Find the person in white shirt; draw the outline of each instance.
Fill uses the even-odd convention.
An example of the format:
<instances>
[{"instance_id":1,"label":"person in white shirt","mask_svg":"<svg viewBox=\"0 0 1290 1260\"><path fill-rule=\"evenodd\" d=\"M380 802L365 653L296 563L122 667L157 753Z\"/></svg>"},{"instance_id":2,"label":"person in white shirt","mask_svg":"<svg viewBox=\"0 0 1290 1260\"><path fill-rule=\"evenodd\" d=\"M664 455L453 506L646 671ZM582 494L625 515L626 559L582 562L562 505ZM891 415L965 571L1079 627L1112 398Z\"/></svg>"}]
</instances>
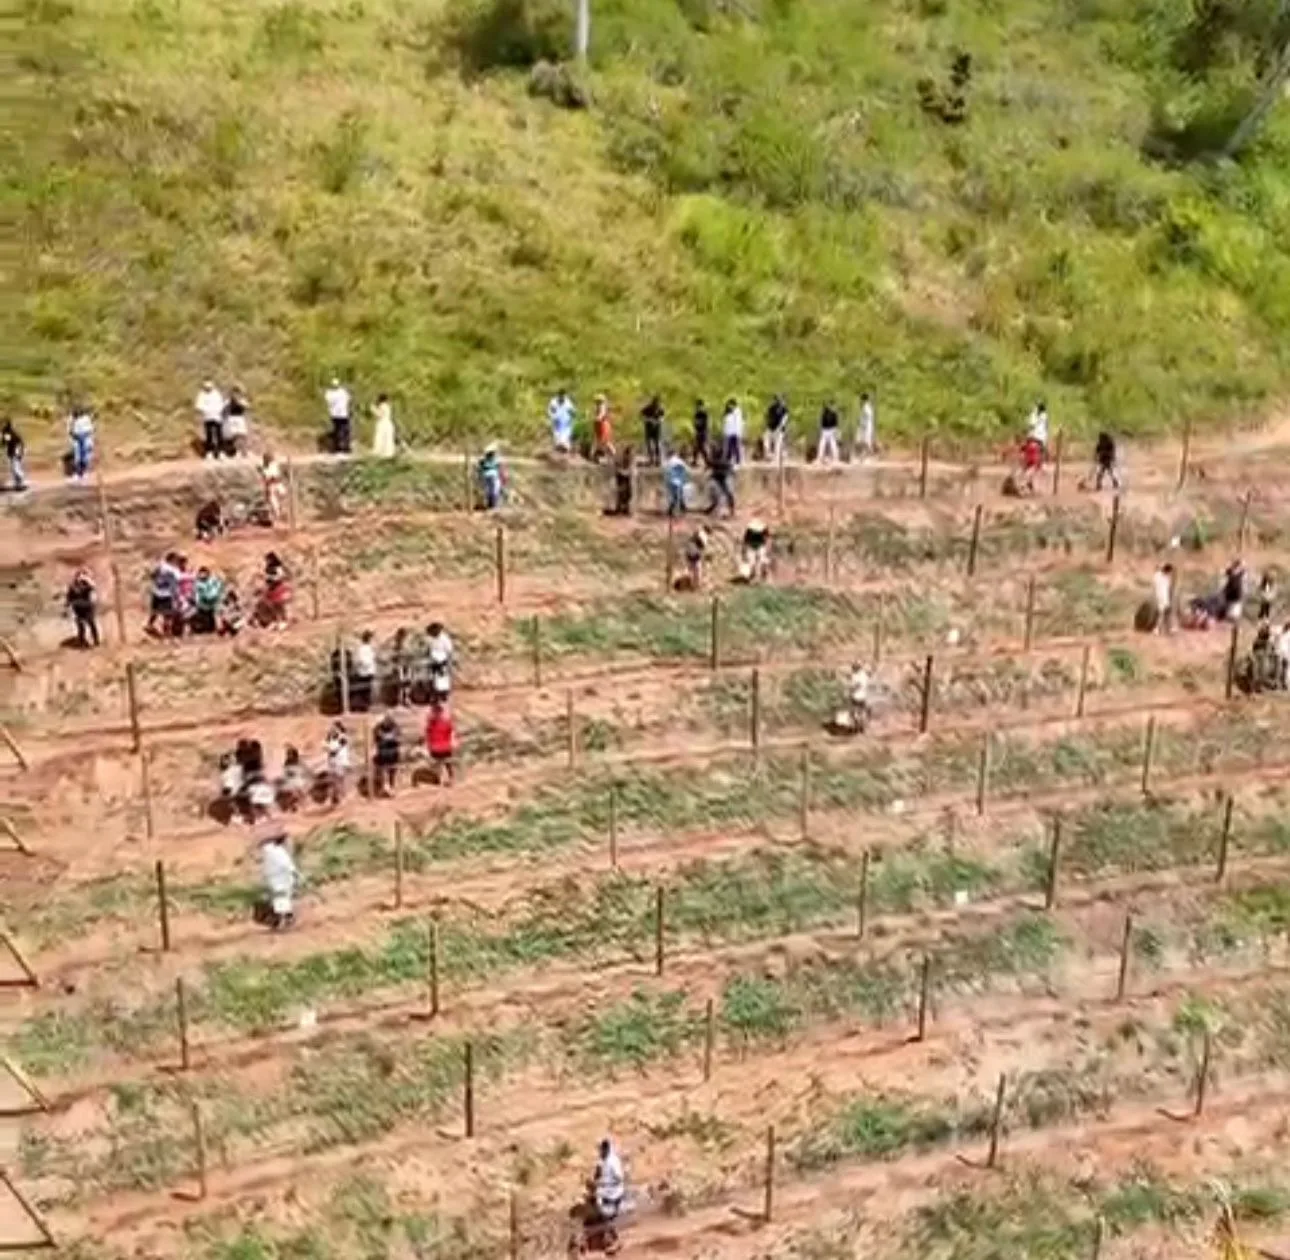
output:
<instances>
[{"instance_id":1,"label":"person in white shirt","mask_svg":"<svg viewBox=\"0 0 1290 1260\"><path fill-rule=\"evenodd\" d=\"M334 805L339 805L344 797L347 776L351 765L350 747L348 735L343 724L337 720L331 727L325 740L324 746L328 787L331 800Z\"/></svg>"},{"instance_id":2,"label":"person in white shirt","mask_svg":"<svg viewBox=\"0 0 1290 1260\"><path fill-rule=\"evenodd\" d=\"M222 454L224 437L223 430L225 407L225 399L212 380L205 380L195 399L195 407L203 429L203 454L205 459L216 459Z\"/></svg>"},{"instance_id":3,"label":"person in white shirt","mask_svg":"<svg viewBox=\"0 0 1290 1260\"><path fill-rule=\"evenodd\" d=\"M868 456L874 454L876 449L876 416L874 404L869 393L865 392L860 395L859 419L856 435L855 454Z\"/></svg>"},{"instance_id":4,"label":"person in white shirt","mask_svg":"<svg viewBox=\"0 0 1290 1260\"><path fill-rule=\"evenodd\" d=\"M1173 625L1173 592L1174 568L1172 564L1166 563L1157 569L1153 577L1153 596L1155 607L1155 633L1170 633Z\"/></svg>"},{"instance_id":5,"label":"person in white shirt","mask_svg":"<svg viewBox=\"0 0 1290 1260\"><path fill-rule=\"evenodd\" d=\"M1039 444L1046 459L1048 451L1049 431L1049 416L1044 400L1039 400L1030 416L1028 426L1028 437Z\"/></svg>"},{"instance_id":6,"label":"person in white shirt","mask_svg":"<svg viewBox=\"0 0 1290 1260\"><path fill-rule=\"evenodd\" d=\"M576 409L567 391L562 389L548 402L547 414L551 429L553 450L560 454L569 454L572 448L574 422Z\"/></svg>"},{"instance_id":7,"label":"person in white shirt","mask_svg":"<svg viewBox=\"0 0 1290 1260\"><path fill-rule=\"evenodd\" d=\"M332 451L337 454L349 454L351 450L351 394L341 383L338 377L333 377L329 386L324 395L331 427Z\"/></svg>"},{"instance_id":8,"label":"person in white shirt","mask_svg":"<svg viewBox=\"0 0 1290 1260\"><path fill-rule=\"evenodd\" d=\"M371 707L377 670L376 648L373 639L373 634L370 630L363 632L358 643L353 650L351 660L353 680L351 687L351 706L355 711L365 712Z\"/></svg>"},{"instance_id":9,"label":"person in white shirt","mask_svg":"<svg viewBox=\"0 0 1290 1260\"><path fill-rule=\"evenodd\" d=\"M730 398L726 403L722 419L722 435L726 458L733 467L743 463L743 445L744 417L736 399Z\"/></svg>"},{"instance_id":10,"label":"person in white shirt","mask_svg":"<svg viewBox=\"0 0 1290 1260\"><path fill-rule=\"evenodd\" d=\"M277 525L282 521L287 490L285 475L282 465L271 451L265 451L261 459L260 474L271 525Z\"/></svg>"},{"instance_id":11,"label":"person in white shirt","mask_svg":"<svg viewBox=\"0 0 1290 1260\"><path fill-rule=\"evenodd\" d=\"M593 1173L592 1182L595 1209L594 1232L598 1234L601 1248L607 1253L617 1249L618 1241L615 1223L621 1214L625 1197L625 1173L621 1159L611 1140L606 1137L600 1142L597 1162Z\"/></svg>"},{"instance_id":12,"label":"person in white shirt","mask_svg":"<svg viewBox=\"0 0 1290 1260\"><path fill-rule=\"evenodd\" d=\"M374 427L372 453L375 457L389 459L395 456L397 443L391 405L387 394L381 393L378 398L373 410L374 418Z\"/></svg>"},{"instance_id":13,"label":"person in white shirt","mask_svg":"<svg viewBox=\"0 0 1290 1260\"><path fill-rule=\"evenodd\" d=\"M87 406L79 405L74 407L68 422L68 434L71 442L72 468L72 476L80 482L88 474L93 457L95 442L95 427L92 415Z\"/></svg>"},{"instance_id":14,"label":"person in white shirt","mask_svg":"<svg viewBox=\"0 0 1290 1260\"><path fill-rule=\"evenodd\" d=\"M275 931L290 927L294 922L294 897L301 883L301 877L289 847L286 834L279 831L263 840L261 849L262 875L269 903L268 923Z\"/></svg>"},{"instance_id":15,"label":"person in white shirt","mask_svg":"<svg viewBox=\"0 0 1290 1260\"><path fill-rule=\"evenodd\" d=\"M436 621L429 624L426 629L428 643L427 650L427 681L433 703L446 704L451 693L454 652L453 640L442 624Z\"/></svg>"}]
</instances>

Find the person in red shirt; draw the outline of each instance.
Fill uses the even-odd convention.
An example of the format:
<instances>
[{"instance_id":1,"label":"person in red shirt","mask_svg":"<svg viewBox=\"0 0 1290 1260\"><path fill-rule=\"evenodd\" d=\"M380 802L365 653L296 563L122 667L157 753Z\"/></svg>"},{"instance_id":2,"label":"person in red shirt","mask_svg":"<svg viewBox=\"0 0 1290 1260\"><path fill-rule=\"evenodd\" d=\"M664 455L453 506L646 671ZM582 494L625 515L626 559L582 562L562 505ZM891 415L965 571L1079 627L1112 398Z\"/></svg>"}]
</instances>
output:
<instances>
[{"instance_id":1,"label":"person in red shirt","mask_svg":"<svg viewBox=\"0 0 1290 1260\"><path fill-rule=\"evenodd\" d=\"M426 726L426 746L435 769L437 781L452 783L454 779L454 760L456 744L456 734L451 715L445 706L433 705L430 710Z\"/></svg>"}]
</instances>

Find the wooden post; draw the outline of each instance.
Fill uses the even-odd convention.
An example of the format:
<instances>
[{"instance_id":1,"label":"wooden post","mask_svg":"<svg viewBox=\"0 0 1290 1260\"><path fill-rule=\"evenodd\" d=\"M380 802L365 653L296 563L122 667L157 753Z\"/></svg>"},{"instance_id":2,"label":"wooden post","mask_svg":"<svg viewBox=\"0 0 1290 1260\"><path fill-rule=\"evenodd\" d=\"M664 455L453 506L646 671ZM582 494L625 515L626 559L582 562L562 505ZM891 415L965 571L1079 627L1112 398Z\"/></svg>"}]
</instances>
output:
<instances>
[{"instance_id":1,"label":"wooden post","mask_svg":"<svg viewBox=\"0 0 1290 1260\"><path fill-rule=\"evenodd\" d=\"M566 692L567 759L567 763L569 770L575 768L577 760L577 733L573 691L570 687Z\"/></svg>"},{"instance_id":2,"label":"wooden post","mask_svg":"<svg viewBox=\"0 0 1290 1260\"><path fill-rule=\"evenodd\" d=\"M33 852L23 839L9 819L0 817L0 827L9 837L15 850L26 858L34 856Z\"/></svg>"},{"instance_id":3,"label":"wooden post","mask_svg":"<svg viewBox=\"0 0 1290 1260\"><path fill-rule=\"evenodd\" d=\"M474 498L471 468L471 458L469 450L463 452L462 473L462 510L467 514L473 513Z\"/></svg>"},{"instance_id":4,"label":"wooden post","mask_svg":"<svg viewBox=\"0 0 1290 1260\"><path fill-rule=\"evenodd\" d=\"M799 806L801 839L806 840L809 836L809 828L811 781L810 748L806 745L802 751L800 762L800 795Z\"/></svg>"},{"instance_id":5,"label":"wooden post","mask_svg":"<svg viewBox=\"0 0 1290 1260\"><path fill-rule=\"evenodd\" d=\"M1091 658L1091 645L1086 643L1083 648L1079 678L1077 698L1075 709L1075 718L1083 718L1085 714L1085 705L1087 685Z\"/></svg>"},{"instance_id":6,"label":"wooden post","mask_svg":"<svg viewBox=\"0 0 1290 1260\"><path fill-rule=\"evenodd\" d=\"M1206 1026L1203 1031L1202 1055L1197 1078L1195 1102L1193 1116L1198 1118L1202 1115L1206 1099L1211 1061L1212 1041L1210 1029Z\"/></svg>"},{"instance_id":7,"label":"wooden post","mask_svg":"<svg viewBox=\"0 0 1290 1260\"><path fill-rule=\"evenodd\" d=\"M987 1168L993 1169L997 1163L1006 1087L1006 1073L1000 1073L991 1124L989 1148L986 1163Z\"/></svg>"},{"instance_id":8,"label":"wooden post","mask_svg":"<svg viewBox=\"0 0 1290 1260\"><path fill-rule=\"evenodd\" d=\"M18 980L4 979L0 981L0 988L21 987L39 988L39 980L36 974L12 937L6 932L0 929L0 943L9 954L14 962L23 973L23 978Z\"/></svg>"},{"instance_id":9,"label":"wooden post","mask_svg":"<svg viewBox=\"0 0 1290 1260\"><path fill-rule=\"evenodd\" d=\"M1141 777L1141 791L1144 796L1149 795L1150 789L1150 776L1154 751L1156 731L1156 718L1154 714L1148 717L1144 741Z\"/></svg>"},{"instance_id":10,"label":"wooden post","mask_svg":"<svg viewBox=\"0 0 1290 1260\"><path fill-rule=\"evenodd\" d=\"M288 491L288 530L293 533L297 529L299 513L298 506L298 488L293 461L289 459L285 461L285 469Z\"/></svg>"},{"instance_id":11,"label":"wooden post","mask_svg":"<svg viewBox=\"0 0 1290 1260\"><path fill-rule=\"evenodd\" d=\"M539 615L535 614L532 619L532 655L534 686L538 688L542 687L541 619Z\"/></svg>"},{"instance_id":12,"label":"wooden post","mask_svg":"<svg viewBox=\"0 0 1290 1260\"><path fill-rule=\"evenodd\" d=\"M867 908L870 865L870 850L867 846L862 852L860 882L857 904L857 939L864 940L867 924Z\"/></svg>"},{"instance_id":13,"label":"wooden post","mask_svg":"<svg viewBox=\"0 0 1290 1260\"><path fill-rule=\"evenodd\" d=\"M1106 562L1109 566L1114 562L1117 536L1120 514L1120 496L1118 492L1113 496L1111 516L1109 522L1106 554Z\"/></svg>"},{"instance_id":14,"label":"wooden post","mask_svg":"<svg viewBox=\"0 0 1290 1260\"><path fill-rule=\"evenodd\" d=\"M764 1196L764 1221L769 1222L773 1219L776 1142L775 1128L773 1124L767 1127Z\"/></svg>"},{"instance_id":15,"label":"wooden post","mask_svg":"<svg viewBox=\"0 0 1290 1260\"><path fill-rule=\"evenodd\" d=\"M5 1168L0 1167L0 1184L4 1185L21 1210L41 1235L40 1241L33 1243L25 1243L15 1248L7 1244L0 1247L2 1251L53 1248L58 1246L57 1242L45 1221L39 1214L34 1206L20 1190Z\"/></svg>"},{"instance_id":16,"label":"wooden post","mask_svg":"<svg viewBox=\"0 0 1290 1260\"><path fill-rule=\"evenodd\" d=\"M1062 819L1060 814L1054 816L1045 894L1045 909L1051 911L1056 907L1058 890L1062 833Z\"/></svg>"},{"instance_id":17,"label":"wooden post","mask_svg":"<svg viewBox=\"0 0 1290 1260\"><path fill-rule=\"evenodd\" d=\"M1059 429L1056 435L1054 447L1054 455L1052 485L1052 494L1055 496L1059 494L1060 488L1064 442L1064 430Z\"/></svg>"},{"instance_id":18,"label":"wooden post","mask_svg":"<svg viewBox=\"0 0 1290 1260\"><path fill-rule=\"evenodd\" d=\"M207 1177L207 1159L205 1129L200 1103L195 1099L191 1101L198 1189L197 1198L204 1201L208 1194Z\"/></svg>"},{"instance_id":19,"label":"wooden post","mask_svg":"<svg viewBox=\"0 0 1290 1260\"><path fill-rule=\"evenodd\" d=\"M779 448L777 475L777 511L780 518L785 515L786 507L786 463L783 440Z\"/></svg>"},{"instance_id":20,"label":"wooden post","mask_svg":"<svg viewBox=\"0 0 1290 1260\"><path fill-rule=\"evenodd\" d=\"M1093 1246L1091 1260L1100 1260L1104 1243L1106 1231L1106 1223L1104 1218L1100 1216L1095 1220Z\"/></svg>"},{"instance_id":21,"label":"wooden post","mask_svg":"<svg viewBox=\"0 0 1290 1260\"><path fill-rule=\"evenodd\" d=\"M113 560L110 565L110 571L113 587L113 596L115 617L119 642L124 645L128 641L124 592L117 563Z\"/></svg>"},{"instance_id":22,"label":"wooden post","mask_svg":"<svg viewBox=\"0 0 1290 1260\"><path fill-rule=\"evenodd\" d=\"M831 503L829 508L824 560L824 579L826 586L832 584L835 564L835 535L836 529L835 508Z\"/></svg>"},{"instance_id":23,"label":"wooden post","mask_svg":"<svg viewBox=\"0 0 1290 1260\"><path fill-rule=\"evenodd\" d=\"M930 449L930 436L925 435L922 440L920 450L919 491L919 499L926 499L928 486L928 469Z\"/></svg>"},{"instance_id":24,"label":"wooden post","mask_svg":"<svg viewBox=\"0 0 1290 1260\"><path fill-rule=\"evenodd\" d=\"M140 772L142 792L144 801L144 829L145 839L150 843L155 837L155 822L153 804L153 796L151 778L151 749L145 748L140 751Z\"/></svg>"},{"instance_id":25,"label":"wooden post","mask_svg":"<svg viewBox=\"0 0 1290 1260\"><path fill-rule=\"evenodd\" d=\"M142 747L137 686L137 677L135 661L131 660L126 662L126 681L127 699L133 752L138 753Z\"/></svg>"},{"instance_id":26,"label":"wooden post","mask_svg":"<svg viewBox=\"0 0 1290 1260\"><path fill-rule=\"evenodd\" d=\"M171 939L164 862L159 859L155 862L155 876L157 895L161 950L168 953L171 949Z\"/></svg>"},{"instance_id":27,"label":"wooden post","mask_svg":"<svg viewBox=\"0 0 1290 1260\"><path fill-rule=\"evenodd\" d=\"M185 1072L191 1069L189 1035L185 982L182 977L177 977L176 982L176 998L177 1018L180 1047L180 1070Z\"/></svg>"},{"instance_id":28,"label":"wooden post","mask_svg":"<svg viewBox=\"0 0 1290 1260\"><path fill-rule=\"evenodd\" d=\"M671 594L674 588L675 556L675 519L669 510L667 518L664 573L664 595Z\"/></svg>"},{"instance_id":29,"label":"wooden post","mask_svg":"<svg viewBox=\"0 0 1290 1260\"><path fill-rule=\"evenodd\" d=\"M0 651L3 651L9 661L11 667L17 672L22 672L23 667L20 659L9 640L0 636Z\"/></svg>"},{"instance_id":30,"label":"wooden post","mask_svg":"<svg viewBox=\"0 0 1290 1260\"><path fill-rule=\"evenodd\" d=\"M1033 645L1033 635L1036 592L1036 580L1033 575L1028 579L1024 619L1023 642L1023 651L1031 652Z\"/></svg>"},{"instance_id":31,"label":"wooden post","mask_svg":"<svg viewBox=\"0 0 1290 1260\"><path fill-rule=\"evenodd\" d=\"M1126 912L1124 924L1116 991L1116 1002L1123 1002L1126 993L1133 937L1134 922L1132 912Z\"/></svg>"},{"instance_id":32,"label":"wooden post","mask_svg":"<svg viewBox=\"0 0 1290 1260\"><path fill-rule=\"evenodd\" d=\"M495 533L495 564L497 603L504 605L506 601L506 535L504 527L498 523Z\"/></svg>"},{"instance_id":33,"label":"wooden post","mask_svg":"<svg viewBox=\"0 0 1290 1260\"><path fill-rule=\"evenodd\" d=\"M929 1004L930 988L931 956L925 954L922 961L918 1004L916 1042L925 1041Z\"/></svg>"},{"instance_id":34,"label":"wooden post","mask_svg":"<svg viewBox=\"0 0 1290 1260\"><path fill-rule=\"evenodd\" d=\"M609 810L609 835L610 867L611 871L617 871L618 867L618 797L619 789L617 783L612 783L610 787Z\"/></svg>"},{"instance_id":35,"label":"wooden post","mask_svg":"<svg viewBox=\"0 0 1290 1260\"><path fill-rule=\"evenodd\" d=\"M349 651L342 632L338 630L336 638L336 647L340 693L341 715L349 715L350 708Z\"/></svg>"},{"instance_id":36,"label":"wooden post","mask_svg":"<svg viewBox=\"0 0 1290 1260\"><path fill-rule=\"evenodd\" d=\"M95 471L96 489L102 538L104 547L111 553L114 544L108 498L101 467Z\"/></svg>"},{"instance_id":37,"label":"wooden post","mask_svg":"<svg viewBox=\"0 0 1290 1260\"><path fill-rule=\"evenodd\" d=\"M396 819L394 823L394 852L395 880L394 903L395 910L403 908L404 892L404 851L403 830L401 821Z\"/></svg>"},{"instance_id":38,"label":"wooden post","mask_svg":"<svg viewBox=\"0 0 1290 1260\"><path fill-rule=\"evenodd\" d=\"M703 1079L705 1083L710 1081L712 1073L715 1035L715 1003L713 998L709 997L706 1002L705 1013L703 1066Z\"/></svg>"},{"instance_id":39,"label":"wooden post","mask_svg":"<svg viewBox=\"0 0 1290 1260\"><path fill-rule=\"evenodd\" d=\"M628 515L632 515L637 512L639 505L639 470L637 458L633 452L629 470L630 486L630 495L628 507Z\"/></svg>"},{"instance_id":40,"label":"wooden post","mask_svg":"<svg viewBox=\"0 0 1290 1260\"><path fill-rule=\"evenodd\" d=\"M974 510L973 520L967 562L967 577L975 576L983 509L983 505L978 503Z\"/></svg>"},{"instance_id":41,"label":"wooden post","mask_svg":"<svg viewBox=\"0 0 1290 1260\"><path fill-rule=\"evenodd\" d=\"M1231 628L1226 668L1225 691L1225 699L1230 701L1234 694L1236 668L1239 645L1240 623L1234 623Z\"/></svg>"},{"instance_id":42,"label":"wooden post","mask_svg":"<svg viewBox=\"0 0 1290 1260\"><path fill-rule=\"evenodd\" d=\"M1242 505L1238 531L1238 539L1237 554L1242 555L1245 549L1252 492L1248 488L1242 498Z\"/></svg>"},{"instance_id":43,"label":"wooden post","mask_svg":"<svg viewBox=\"0 0 1290 1260\"><path fill-rule=\"evenodd\" d=\"M881 660L882 653L885 605L883 597L880 593L877 600L877 610L873 630L872 658L875 671Z\"/></svg>"},{"instance_id":44,"label":"wooden post","mask_svg":"<svg viewBox=\"0 0 1290 1260\"><path fill-rule=\"evenodd\" d=\"M1189 463L1192 423L1188 418L1184 425L1177 486L1180 490L1187 481L1189 470Z\"/></svg>"},{"instance_id":45,"label":"wooden post","mask_svg":"<svg viewBox=\"0 0 1290 1260\"><path fill-rule=\"evenodd\" d=\"M474 1060L473 1045L472 1041L466 1041L464 1049L464 1114L465 1134L466 1138L473 1138L475 1130L474 1085Z\"/></svg>"},{"instance_id":46,"label":"wooden post","mask_svg":"<svg viewBox=\"0 0 1290 1260\"><path fill-rule=\"evenodd\" d=\"M518 1200L516 1192L512 1189L509 1201L509 1260L519 1260L521 1245L519 1222Z\"/></svg>"},{"instance_id":47,"label":"wooden post","mask_svg":"<svg viewBox=\"0 0 1290 1260\"><path fill-rule=\"evenodd\" d=\"M320 594L319 561L316 547L309 552L310 572L311 617L316 622L320 617Z\"/></svg>"},{"instance_id":48,"label":"wooden post","mask_svg":"<svg viewBox=\"0 0 1290 1260\"><path fill-rule=\"evenodd\" d=\"M664 975L665 959L665 896L662 884L656 886L655 897L655 973L660 976Z\"/></svg>"},{"instance_id":49,"label":"wooden post","mask_svg":"<svg viewBox=\"0 0 1290 1260\"><path fill-rule=\"evenodd\" d=\"M929 726L930 711L933 681L934 656L930 653L926 658L924 668L918 730L919 734L927 733Z\"/></svg>"},{"instance_id":50,"label":"wooden post","mask_svg":"<svg viewBox=\"0 0 1290 1260\"><path fill-rule=\"evenodd\" d=\"M751 674L750 708L749 725L749 738L755 764L759 755L760 741L760 673L758 668L754 667Z\"/></svg>"},{"instance_id":51,"label":"wooden post","mask_svg":"<svg viewBox=\"0 0 1290 1260\"><path fill-rule=\"evenodd\" d=\"M1229 792L1224 801L1223 820L1220 835L1215 877L1217 883L1222 884L1225 879L1227 867L1234 806L1234 796Z\"/></svg>"},{"instance_id":52,"label":"wooden post","mask_svg":"<svg viewBox=\"0 0 1290 1260\"><path fill-rule=\"evenodd\" d=\"M0 737L14 756L21 770L26 771L30 769L30 763L10 731L4 726L0 724Z\"/></svg>"},{"instance_id":53,"label":"wooden post","mask_svg":"<svg viewBox=\"0 0 1290 1260\"><path fill-rule=\"evenodd\" d=\"M711 598L710 621L710 668L714 673L720 668L720 597L714 594Z\"/></svg>"},{"instance_id":54,"label":"wooden post","mask_svg":"<svg viewBox=\"0 0 1290 1260\"><path fill-rule=\"evenodd\" d=\"M440 927L437 918L431 918L428 925L428 996L429 1016L436 1017L440 1011L439 961L440 955Z\"/></svg>"},{"instance_id":55,"label":"wooden post","mask_svg":"<svg viewBox=\"0 0 1290 1260\"><path fill-rule=\"evenodd\" d=\"M976 811L979 816L983 816L986 811L986 805L990 768L992 738L991 733L988 729L983 735L978 761L978 767L976 797Z\"/></svg>"}]
</instances>

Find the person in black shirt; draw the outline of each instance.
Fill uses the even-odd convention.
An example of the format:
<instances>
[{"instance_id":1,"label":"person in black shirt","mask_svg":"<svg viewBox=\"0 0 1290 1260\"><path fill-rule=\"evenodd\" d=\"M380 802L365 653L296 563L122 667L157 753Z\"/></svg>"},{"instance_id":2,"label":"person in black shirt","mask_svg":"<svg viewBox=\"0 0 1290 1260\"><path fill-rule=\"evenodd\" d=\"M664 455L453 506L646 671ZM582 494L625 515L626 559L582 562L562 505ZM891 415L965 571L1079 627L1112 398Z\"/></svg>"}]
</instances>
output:
<instances>
[{"instance_id":1,"label":"person in black shirt","mask_svg":"<svg viewBox=\"0 0 1290 1260\"><path fill-rule=\"evenodd\" d=\"M754 582L762 580L769 576L770 560L770 530L760 518L753 518L745 529L742 542L742 552L740 564L740 575L745 581Z\"/></svg>"},{"instance_id":2,"label":"person in black shirt","mask_svg":"<svg viewBox=\"0 0 1290 1260\"><path fill-rule=\"evenodd\" d=\"M707 510L709 514L715 515L720 505L724 502L727 516L734 516L736 508L732 482L734 468L725 442L718 440L710 445L707 461L710 475L710 502Z\"/></svg>"},{"instance_id":3,"label":"person in black shirt","mask_svg":"<svg viewBox=\"0 0 1290 1260\"><path fill-rule=\"evenodd\" d=\"M831 399L823 405L820 418L820 431L816 454L817 463L840 462L839 430L840 426L840 416Z\"/></svg>"},{"instance_id":4,"label":"person in black shirt","mask_svg":"<svg viewBox=\"0 0 1290 1260\"><path fill-rule=\"evenodd\" d=\"M764 440L765 457L770 463L780 463L785 455L784 447L789 417L789 408L782 395L776 394L769 405L766 415L766 430Z\"/></svg>"},{"instance_id":5,"label":"person in black shirt","mask_svg":"<svg viewBox=\"0 0 1290 1260\"><path fill-rule=\"evenodd\" d=\"M1098 436L1095 448L1095 468L1094 489L1100 491L1105 479L1109 477L1113 489L1118 490L1122 487L1116 467L1116 445L1113 437L1107 431L1101 431Z\"/></svg>"},{"instance_id":6,"label":"person in black shirt","mask_svg":"<svg viewBox=\"0 0 1290 1260\"><path fill-rule=\"evenodd\" d=\"M27 487L24 467L25 445L23 439L10 421L5 421L2 433L0 433L10 470L11 486L14 491L24 491Z\"/></svg>"},{"instance_id":7,"label":"person in black shirt","mask_svg":"<svg viewBox=\"0 0 1290 1260\"><path fill-rule=\"evenodd\" d=\"M387 712L373 730L375 770L372 795L390 794L394 791L400 755L400 732L398 723L393 714Z\"/></svg>"},{"instance_id":8,"label":"person in black shirt","mask_svg":"<svg viewBox=\"0 0 1290 1260\"><path fill-rule=\"evenodd\" d=\"M709 413L702 399L698 399L695 404L693 422L693 442L691 464L696 465L702 461L706 465L708 461L708 455L710 435L710 418Z\"/></svg>"},{"instance_id":9,"label":"person in black shirt","mask_svg":"<svg viewBox=\"0 0 1290 1260\"><path fill-rule=\"evenodd\" d=\"M621 516L630 516L632 511L634 450L630 445L625 447L620 454L615 467L614 475L615 503L609 514Z\"/></svg>"},{"instance_id":10,"label":"person in black shirt","mask_svg":"<svg viewBox=\"0 0 1290 1260\"><path fill-rule=\"evenodd\" d=\"M1271 572L1265 570L1260 580L1258 588L1258 601L1257 618L1261 621L1271 618L1273 601L1275 597L1275 584Z\"/></svg>"},{"instance_id":11,"label":"person in black shirt","mask_svg":"<svg viewBox=\"0 0 1290 1260\"><path fill-rule=\"evenodd\" d=\"M1245 569L1242 561L1238 558L1225 570L1222 594L1224 611L1224 619L1230 622L1240 622L1245 586Z\"/></svg>"},{"instance_id":12,"label":"person in black shirt","mask_svg":"<svg viewBox=\"0 0 1290 1260\"><path fill-rule=\"evenodd\" d=\"M654 394L641 412L644 423L644 437L647 462L654 466L660 466L662 461L662 436L665 413L659 395Z\"/></svg>"},{"instance_id":13,"label":"person in black shirt","mask_svg":"<svg viewBox=\"0 0 1290 1260\"><path fill-rule=\"evenodd\" d=\"M83 649L92 645L97 648L101 643L96 620L96 593L94 583L87 569L81 568L75 574L66 591L66 605L74 619L78 646Z\"/></svg>"}]
</instances>

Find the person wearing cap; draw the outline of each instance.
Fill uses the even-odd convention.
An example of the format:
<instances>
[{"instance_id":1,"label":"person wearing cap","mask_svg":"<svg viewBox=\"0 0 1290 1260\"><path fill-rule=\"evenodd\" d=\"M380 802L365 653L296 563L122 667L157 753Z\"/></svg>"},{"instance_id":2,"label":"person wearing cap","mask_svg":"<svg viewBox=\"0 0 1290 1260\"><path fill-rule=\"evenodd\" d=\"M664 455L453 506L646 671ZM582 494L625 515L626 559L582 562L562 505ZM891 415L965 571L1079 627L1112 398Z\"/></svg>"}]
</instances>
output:
<instances>
[{"instance_id":1,"label":"person wearing cap","mask_svg":"<svg viewBox=\"0 0 1290 1260\"><path fill-rule=\"evenodd\" d=\"M615 453L613 433L612 413L606 397L603 393L596 396L593 420L593 461L597 462L612 461Z\"/></svg>"},{"instance_id":2,"label":"person wearing cap","mask_svg":"<svg viewBox=\"0 0 1290 1260\"><path fill-rule=\"evenodd\" d=\"M551 429L553 450L559 455L567 455L572 451L573 433L576 409L566 389L561 389L549 401L547 411L548 419Z\"/></svg>"},{"instance_id":3,"label":"person wearing cap","mask_svg":"<svg viewBox=\"0 0 1290 1260\"><path fill-rule=\"evenodd\" d=\"M477 467L477 475L484 496L485 508L490 511L498 509L501 505L505 482L505 471L496 442L490 442L485 448L481 459Z\"/></svg>"},{"instance_id":4,"label":"person wearing cap","mask_svg":"<svg viewBox=\"0 0 1290 1260\"><path fill-rule=\"evenodd\" d=\"M285 831L275 830L261 842L262 875L267 895L269 912L268 923L276 931L292 926L294 922L294 897L302 881L290 849Z\"/></svg>"},{"instance_id":5,"label":"person wearing cap","mask_svg":"<svg viewBox=\"0 0 1290 1260\"><path fill-rule=\"evenodd\" d=\"M223 452L223 427L225 408L225 399L212 380L208 379L203 382L195 400L195 408L203 429L203 458L208 459L218 459Z\"/></svg>"},{"instance_id":6,"label":"person wearing cap","mask_svg":"<svg viewBox=\"0 0 1290 1260\"><path fill-rule=\"evenodd\" d=\"M755 582L763 580L769 576L770 558L770 530L760 517L754 517L749 522L743 534L740 568L741 575L747 582Z\"/></svg>"},{"instance_id":7,"label":"person wearing cap","mask_svg":"<svg viewBox=\"0 0 1290 1260\"><path fill-rule=\"evenodd\" d=\"M324 396L331 428L332 451L337 454L348 454L351 450L351 394L342 384L339 378L334 376Z\"/></svg>"}]
</instances>

